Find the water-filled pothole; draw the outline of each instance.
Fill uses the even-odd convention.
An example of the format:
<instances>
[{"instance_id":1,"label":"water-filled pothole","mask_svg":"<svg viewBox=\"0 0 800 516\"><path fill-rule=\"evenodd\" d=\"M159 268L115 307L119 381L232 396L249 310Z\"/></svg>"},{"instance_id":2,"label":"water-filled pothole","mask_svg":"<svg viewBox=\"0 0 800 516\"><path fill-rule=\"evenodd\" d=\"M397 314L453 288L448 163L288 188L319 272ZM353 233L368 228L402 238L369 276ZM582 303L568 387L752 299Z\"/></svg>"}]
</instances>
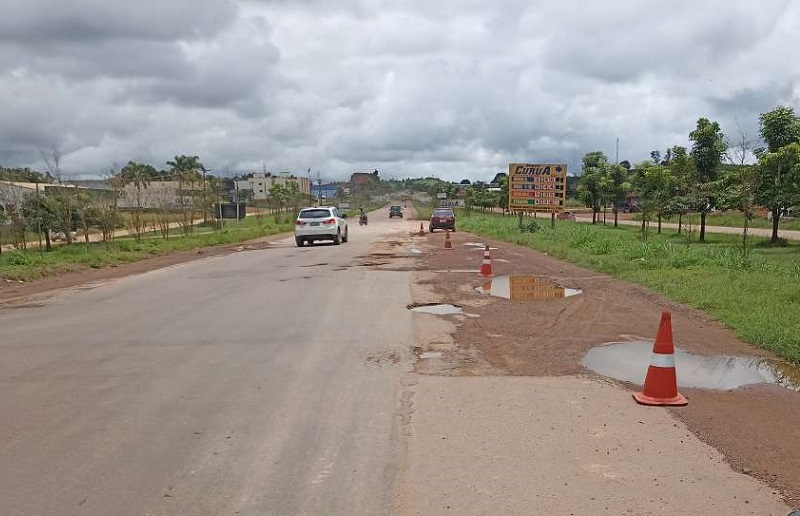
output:
<instances>
[{"instance_id":1,"label":"water-filled pothole","mask_svg":"<svg viewBox=\"0 0 800 516\"><path fill-rule=\"evenodd\" d=\"M517 275L513 276L500 276L487 280L480 287L475 287L475 291L479 293L514 300L539 300L563 298L581 294L583 290L562 287L554 281L548 278L534 276Z\"/></svg>"},{"instance_id":2,"label":"water-filled pothole","mask_svg":"<svg viewBox=\"0 0 800 516\"><path fill-rule=\"evenodd\" d=\"M420 353L419 357L420 359L424 359L439 358L443 356L443 352L439 351L426 351L428 352L424 352Z\"/></svg>"},{"instance_id":3,"label":"water-filled pothole","mask_svg":"<svg viewBox=\"0 0 800 516\"><path fill-rule=\"evenodd\" d=\"M463 312L460 306L449 304L427 303L425 304L413 304L406 306L410 310L416 312L438 315L455 315L464 313Z\"/></svg>"},{"instance_id":4,"label":"water-filled pothole","mask_svg":"<svg viewBox=\"0 0 800 516\"><path fill-rule=\"evenodd\" d=\"M469 250L485 250L485 248L487 244L475 242L467 242L462 245L472 248ZM490 250L496 250L499 248L495 247L490 247Z\"/></svg>"},{"instance_id":5,"label":"water-filled pothole","mask_svg":"<svg viewBox=\"0 0 800 516\"><path fill-rule=\"evenodd\" d=\"M695 355L677 348L675 353L677 382L679 387L727 390L758 383L769 383L800 391L800 370L788 364L751 357L721 356L707 357ZM632 341L598 346L589 350L582 360L584 366L601 375L637 384L642 385L649 365L653 346L653 341Z\"/></svg>"}]
</instances>

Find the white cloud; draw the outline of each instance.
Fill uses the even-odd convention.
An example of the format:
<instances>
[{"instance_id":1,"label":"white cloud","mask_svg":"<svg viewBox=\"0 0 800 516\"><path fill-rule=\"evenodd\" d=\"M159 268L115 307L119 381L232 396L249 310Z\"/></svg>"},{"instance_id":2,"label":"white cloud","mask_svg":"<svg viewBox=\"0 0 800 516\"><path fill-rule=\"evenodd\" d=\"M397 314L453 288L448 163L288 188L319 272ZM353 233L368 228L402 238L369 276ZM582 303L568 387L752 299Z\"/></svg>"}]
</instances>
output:
<instances>
[{"instance_id":1,"label":"white cloud","mask_svg":"<svg viewBox=\"0 0 800 516\"><path fill-rule=\"evenodd\" d=\"M737 121L754 136L758 113L785 102L800 108L800 71L791 52L800 46L800 4L784 0L758 6L743 1L581 2L574 0L505 1L339 0L166 0L107 4L98 0L9 0L0 5L0 71L0 163L40 167L39 150L53 145L62 150L67 173L98 174L112 164L141 159L161 168L175 154L197 154L210 169L229 172L261 169L305 171L309 166L331 179L345 179L352 171L379 169L384 176L439 175L451 180L487 178L518 160L567 161L576 172L582 153L600 149L613 156L615 138L620 138L621 159L642 160L653 150L683 143L700 115L717 120L731 133Z\"/></svg>"}]
</instances>

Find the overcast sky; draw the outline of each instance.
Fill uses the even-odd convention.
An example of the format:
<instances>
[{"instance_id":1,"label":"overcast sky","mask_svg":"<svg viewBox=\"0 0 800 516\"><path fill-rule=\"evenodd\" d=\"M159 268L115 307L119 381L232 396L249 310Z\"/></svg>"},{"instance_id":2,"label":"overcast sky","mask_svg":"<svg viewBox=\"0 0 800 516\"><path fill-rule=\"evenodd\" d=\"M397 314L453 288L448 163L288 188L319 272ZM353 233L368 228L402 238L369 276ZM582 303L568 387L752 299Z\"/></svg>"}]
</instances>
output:
<instances>
[{"instance_id":1,"label":"overcast sky","mask_svg":"<svg viewBox=\"0 0 800 516\"><path fill-rule=\"evenodd\" d=\"M383 177L437 176L450 180L490 178L513 162L568 162L571 174L578 171L582 154L599 149L614 158L616 137L620 142L620 158L635 162L648 158L650 151L686 142L700 115L719 121L727 134L735 136L737 121L752 137L757 135L757 115L783 103L800 109L800 2L787 0L760 2L734 0L610 1L551 0L240 0L1 0L0 5L0 165L44 168L39 152L58 148L66 174L94 176L133 159L161 167L176 154L197 155L215 173L286 170L305 174L308 167L329 181L348 177L351 172L378 169Z\"/></svg>"}]
</instances>

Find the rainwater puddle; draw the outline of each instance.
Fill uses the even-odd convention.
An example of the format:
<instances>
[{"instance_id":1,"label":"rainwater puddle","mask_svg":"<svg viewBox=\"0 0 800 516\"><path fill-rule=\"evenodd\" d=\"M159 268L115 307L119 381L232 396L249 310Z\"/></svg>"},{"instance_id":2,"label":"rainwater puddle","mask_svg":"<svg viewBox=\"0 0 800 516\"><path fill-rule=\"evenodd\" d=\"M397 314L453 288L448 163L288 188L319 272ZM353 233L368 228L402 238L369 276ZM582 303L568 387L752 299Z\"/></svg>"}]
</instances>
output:
<instances>
[{"instance_id":1,"label":"rainwater puddle","mask_svg":"<svg viewBox=\"0 0 800 516\"><path fill-rule=\"evenodd\" d=\"M410 248L409 251L412 254L421 254L422 252L422 251L416 248Z\"/></svg>"},{"instance_id":2,"label":"rainwater puddle","mask_svg":"<svg viewBox=\"0 0 800 516\"><path fill-rule=\"evenodd\" d=\"M455 305L449 304L425 304L419 305L413 304L406 307L415 312L439 315L456 315L464 313L461 308Z\"/></svg>"},{"instance_id":3,"label":"rainwater puddle","mask_svg":"<svg viewBox=\"0 0 800 516\"><path fill-rule=\"evenodd\" d=\"M557 299L581 294L583 290L562 287L555 282L547 278L532 276L500 276L485 281L480 287L475 287L475 291L479 293L514 300L536 300Z\"/></svg>"},{"instance_id":4,"label":"rainwater puddle","mask_svg":"<svg viewBox=\"0 0 800 516\"><path fill-rule=\"evenodd\" d=\"M474 248L470 250L485 250L486 244L482 243L470 242L468 242L463 244L465 246ZM490 250L496 250L499 248L494 247L490 247Z\"/></svg>"},{"instance_id":5,"label":"rainwater puddle","mask_svg":"<svg viewBox=\"0 0 800 516\"><path fill-rule=\"evenodd\" d=\"M431 303L429 304L411 304L406 307L412 311L422 313L437 315L462 315L471 318L476 318L481 316L477 314L472 314L463 312L462 308L458 306L450 304L441 304Z\"/></svg>"},{"instance_id":6,"label":"rainwater puddle","mask_svg":"<svg viewBox=\"0 0 800 516\"><path fill-rule=\"evenodd\" d=\"M443 352L433 351L427 351L429 352L424 352L419 355L420 360L421 359L425 359L438 358L443 356Z\"/></svg>"},{"instance_id":7,"label":"rainwater puddle","mask_svg":"<svg viewBox=\"0 0 800 516\"><path fill-rule=\"evenodd\" d=\"M800 370L788 364L764 360L752 357L739 357L729 356L707 357L694 355L677 348L675 353L677 381L679 387L728 390L752 384L767 383L779 385L800 392ZM607 377L642 385L649 365L653 346L653 341L620 342L591 348L581 361L588 369Z\"/></svg>"}]
</instances>

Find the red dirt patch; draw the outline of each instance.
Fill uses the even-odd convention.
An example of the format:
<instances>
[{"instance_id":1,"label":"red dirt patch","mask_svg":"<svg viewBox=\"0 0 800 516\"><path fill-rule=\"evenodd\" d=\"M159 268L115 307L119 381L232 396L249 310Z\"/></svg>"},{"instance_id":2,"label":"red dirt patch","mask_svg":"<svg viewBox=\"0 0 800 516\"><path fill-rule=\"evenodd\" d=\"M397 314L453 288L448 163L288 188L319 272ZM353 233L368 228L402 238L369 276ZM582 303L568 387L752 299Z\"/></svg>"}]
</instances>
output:
<instances>
[{"instance_id":1,"label":"red dirt patch","mask_svg":"<svg viewBox=\"0 0 800 516\"><path fill-rule=\"evenodd\" d=\"M549 278L565 287L583 289L583 294L566 298L538 301L512 301L495 297L485 304L475 302L486 297L471 290L484 282L476 273L441 273L429 282L441 302L469 306L468 311L481 316L461 320L454 335L457 346L478 362L461 364L465 374L479 374L487 370L514 375L548 376L589 373L581 364L582 357L593 346L609 342L654 338L662 310L671 311L676 345L697 355L742 355L775 358L772 354L742 342L728 329L704 312L676 303L645 288L569 264L533 250L458 232L451 235L454 250L443 250L444 233L436 233L427 237L426 253L420 256L425 268L432 270L479 270L483 253L463 245L467 242L483 242L499 248L492 251L494 275L528 274ZM730 391L707 391L687 388L684 393L691 401L687 408L671 409L698 436L721 451L734 468L763 480L782 492L789 503L800 504L800 393L772 386L760 386Z\"/></svg>"}]
</instances>

